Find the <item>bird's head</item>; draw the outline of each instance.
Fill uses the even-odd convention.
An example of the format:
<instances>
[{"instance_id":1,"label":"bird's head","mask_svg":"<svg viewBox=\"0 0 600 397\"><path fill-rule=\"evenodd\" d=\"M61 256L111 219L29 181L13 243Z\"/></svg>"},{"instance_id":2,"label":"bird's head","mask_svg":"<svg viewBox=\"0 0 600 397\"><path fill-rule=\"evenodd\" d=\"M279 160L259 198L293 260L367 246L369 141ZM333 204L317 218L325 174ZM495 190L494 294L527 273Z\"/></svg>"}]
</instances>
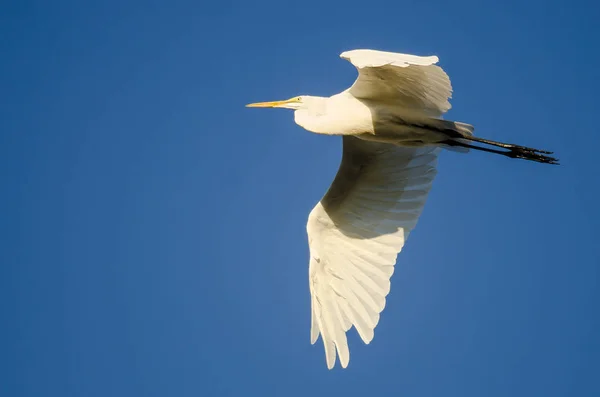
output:
<instances>
[{"instance_id":1,"label":"bird's head","mask_svg":"<svg viewBox=\"0 0 600 397\"><path fill-rule=\"evenodd\" d=\"M253 103L246 105L246 107L267 108L283 108L296 110L305 108L308 104L310 98L306 96L298 96L285 100L276 101L268 102L263 102Z\"/></svg>"}]
</instances>

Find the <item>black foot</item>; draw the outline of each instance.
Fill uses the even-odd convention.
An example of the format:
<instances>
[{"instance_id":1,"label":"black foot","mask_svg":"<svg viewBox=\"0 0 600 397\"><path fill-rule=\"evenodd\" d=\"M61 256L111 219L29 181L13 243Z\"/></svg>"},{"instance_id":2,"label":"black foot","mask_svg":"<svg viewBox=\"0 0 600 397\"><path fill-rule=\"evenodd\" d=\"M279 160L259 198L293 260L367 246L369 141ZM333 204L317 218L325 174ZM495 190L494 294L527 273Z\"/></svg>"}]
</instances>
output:
<instances>
[{"instance_id":1,"label":"black foot","mask_svg":"<svg viewBox=\"0 0 600 397\"><path fill-rule=\"evenodd\" d=\"M540 153L548 154L552 154L552 152L545 151L528 148L515 145L511 146L509 151L504 154L507 156L513 158L517 158L529 160L538 162L543 163L559 165L558 159L548 156L542 154Z\"/></svg>"},{"instance_id":2,"label":"black foot","mask_svg":"<svg viewBox=\"0 0 600 397\"><path fill-rule=\"evenodd\" d=\"M465 137L465 139L494 146L512 150L516 150L526 152L534 152L546 154L552 154L553 152L535 149L514 144L509 144L490 140L473 136L468 136L470 137Z\"/></svg>"},{"instance_id":3,"label":"black foot","mask_svg":"<svg viewBox=\"0 0 600 397\"><path fill-rule=\"evenodd\" d=\"M553 152L531 148L513 144L509 144L490 140L473 136L464 137L462 138L468 140L502 148L509 150L506 152L480 148L482 150L502 154L511 158L517 158L550 164L558 164L558 159L545 155L553 154Z\"/></svg>"},{"instance_id":4,"label":"black foot","mask_svg":"<svg viewBox=\"0 0 600 397\"><path fill-rule=\"evenodd\" d=\"M558 165L558 159L545 155L546 154L553 154L551 152L510 144L506 144L473 137L461 138L462 139L466 139L507 149L507 151L472 145L462 141L448 140L441 143L451 146L457 146L493 153L502 155L511 158L518 158L537 162L541 163Z\"/></svg>"},{"instance_id":5,"label":"black foot","mask_svg":"<svg viewBox=\"0 0 600 397\"><path fill-rule=\"evenodd\" d=\"M522 151L527 152L547 154L553 154L553 152L549 151L540 150L526 147L512 144L506 144L505 148L509 149L513 149Z\"/></svg>"}]
</instances>

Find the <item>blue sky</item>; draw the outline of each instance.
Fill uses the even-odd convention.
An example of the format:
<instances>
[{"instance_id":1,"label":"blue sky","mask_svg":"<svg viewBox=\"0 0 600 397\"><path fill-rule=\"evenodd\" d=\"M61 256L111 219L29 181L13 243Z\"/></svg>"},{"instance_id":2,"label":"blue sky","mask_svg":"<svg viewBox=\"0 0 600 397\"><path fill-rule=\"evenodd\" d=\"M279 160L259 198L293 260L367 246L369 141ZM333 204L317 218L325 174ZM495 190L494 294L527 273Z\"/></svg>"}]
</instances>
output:
<instances>
[{"instance_id":1,"label":"blue sky","mask_svg":"<svg viewBox=\"0 0 600 397\"><path fill-rule=\"evenodd\" d=\"M599 287L600 274L597 147L600 142L597 122L599 6L596 1L449 1L332 2L306 0L294 2L113 1L5 2L0 13L0 175L2 183L0 237L0 396L371 396L600 396ZM555 151L563 165L554 167L480 153L442 153L439 172L423 214L398 261L386 307L371 344L366 347L352 330L349 339L352 357L348 369L327 371L322 344L309 344L308 251L305 230L307 214L331 183L340 159L340 140L308 133L295 125L290 111L246 109L246 102L287 98L297 94L331 95L352 84L357 71L337 55L358 47L439 56L455 87L449 119L473 123L479 136Z\"/></svg>"}]
</instances>

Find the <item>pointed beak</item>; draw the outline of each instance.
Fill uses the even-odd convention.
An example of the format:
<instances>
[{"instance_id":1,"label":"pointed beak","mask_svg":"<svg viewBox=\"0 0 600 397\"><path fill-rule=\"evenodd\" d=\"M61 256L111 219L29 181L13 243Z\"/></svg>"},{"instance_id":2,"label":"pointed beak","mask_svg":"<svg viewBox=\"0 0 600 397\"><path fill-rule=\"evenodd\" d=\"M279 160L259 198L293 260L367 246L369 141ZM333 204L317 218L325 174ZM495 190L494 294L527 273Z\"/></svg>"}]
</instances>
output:
<instances>
[{"instance_id":1,"label":"pointed beak","mask_svg":"<svg viewBox=\"0 0 600 397\"><path fill-rule=\"evenodd\" d=\"M284 100L282 101L263 102L253 103L247 104L246 107L265 108L271 108L278 107L284 105L290 101L288 100Z\"/></svg>"}]
</instances>

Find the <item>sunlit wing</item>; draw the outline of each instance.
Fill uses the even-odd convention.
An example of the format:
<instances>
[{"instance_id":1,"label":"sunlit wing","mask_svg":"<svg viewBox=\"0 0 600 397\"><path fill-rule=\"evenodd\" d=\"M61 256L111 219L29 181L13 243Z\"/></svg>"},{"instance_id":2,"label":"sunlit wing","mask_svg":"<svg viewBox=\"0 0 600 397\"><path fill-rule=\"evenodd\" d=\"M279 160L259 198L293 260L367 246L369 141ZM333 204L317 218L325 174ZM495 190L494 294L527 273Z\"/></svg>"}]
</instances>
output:
<instances>
[{"instance_id":1,"label":"sunlit wing","mask_svg":"<svg viewBox=\"0 0 600 397\"><path fill-rule=\"evenodd\" d=\"M449 102L452 94L452 86L449 78L442 68L436 65L439 59L435 56L424 57L412 55L372 50L354 50L344 52L339 56L349 61L357 68L359 75L356 81L347 91L357 98L377 100L389 103L405 108L423 112L428 115L434 117L440 116L452 107Z\"/></svg>"},{"instance_id":2,"label":"sunlit wing","mask_svg":"<svg viewBox=\"0 0 600 397\"><path fill-rule=\"evenodd\" d=\"M347 367L349 360L349 351L345 332L354 326L362 339L367 344L372 340L380 313L384 308L397 255L401 250L410 232L415 226L420 215L436 173L437 156L440 149L432 147L406 148L366 141L346 135L343 139L343 154L341 164L333 183L323 198L310 213L307 228L310 250L309 282L311 295L311 343L315 343L320 333L324 344L327 364L330 369L335 365L337 351L342 367Z\"/></svg>"}]
</instances>

